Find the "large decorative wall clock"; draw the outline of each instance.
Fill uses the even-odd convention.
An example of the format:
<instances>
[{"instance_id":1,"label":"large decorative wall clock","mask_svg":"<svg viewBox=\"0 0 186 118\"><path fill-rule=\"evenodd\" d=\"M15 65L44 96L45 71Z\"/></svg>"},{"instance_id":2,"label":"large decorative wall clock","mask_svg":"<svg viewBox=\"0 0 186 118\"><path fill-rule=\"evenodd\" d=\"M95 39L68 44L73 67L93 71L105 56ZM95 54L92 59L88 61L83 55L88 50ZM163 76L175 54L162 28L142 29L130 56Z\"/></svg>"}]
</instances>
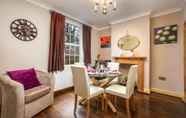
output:
<instances>
[{"instance_id":1,"label":"large decorative wall clock","mask_svg":"<svg viewBox=\"0 0 186 118\"><path fill-rule=\"evenodd\" d=\"M24 41L30 41L34 40L37 36L37 29L35 25L31 22L25 19L17 19L13 21L10 26L10 29L13 35L18 39Z\"/></svg>"}]
</instances>

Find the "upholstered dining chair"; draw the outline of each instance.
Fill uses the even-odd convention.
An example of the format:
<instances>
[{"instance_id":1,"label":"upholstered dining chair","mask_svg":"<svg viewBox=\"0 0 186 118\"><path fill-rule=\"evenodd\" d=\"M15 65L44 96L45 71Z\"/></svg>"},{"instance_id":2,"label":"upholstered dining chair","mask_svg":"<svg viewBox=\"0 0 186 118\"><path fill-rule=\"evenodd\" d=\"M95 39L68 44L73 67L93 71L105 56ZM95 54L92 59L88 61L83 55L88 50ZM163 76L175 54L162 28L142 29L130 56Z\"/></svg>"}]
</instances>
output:
<instances>
[{"instance_id":1,"label":"upholstered dining chair","mask_svg":"<svg viewBox=\"0 0 186 118\"><path fill-rule=\"evenodd\" d=\"M116 62L109 62L108 61L107 66L109 69L109 71L119 71L119 68L120 64ZM111 84L118 83L118 77L115 78L110 82Z\"/></svg>"},{"instance_id":2,"label":"upholstered dining chair","mask_svg":"<svg viewBox=\"0 0 186 118\"><path fill-rule=\"evenodd\" d=\"M119 71L119 66L120 64L116 62L108 62L107 67L110 69L108 70L115 71Z\"/></svg>"},{"instance_id":3,"label":"upholstered dining chair","mask_svg":"<svg viewBox=\"0 0 186 118\"><path fill-rule=\"evenodd\" d=\"M87 101L87 114L88 112L87 116L89 116L90 108L90 104L89 100L94 97L96 97L100 95L103 95L104 93L104 89L100 87L95 86L89 83L89 78L88 73L85 68L85 66L79 65L74 65L72 66L71 67L73 76L73 80L75 96L74 113L76 113L78 98L78 96L84 99L84 97ZM104 98L102 96L102 108L104 107L103 102L104 102Z\"/></svg>"},{"instance_id":4,"label":"upholstered dining chair","mask_svg":"<svg viewBox=\"0 0 186 118\"><path fill-rule=\"evenodd\" d=\"M127 83L126 86L121 85L117 84L113 84L105 89L105 93L108 94L120 97L126 99L126 103L127 113L128 118L131 118L130 109L130 98L132 98L134 91L135 86L135 82L137 79L137 70L138 66L136 65L132 65L129 70Z\"/></svg>"}]
</instances>

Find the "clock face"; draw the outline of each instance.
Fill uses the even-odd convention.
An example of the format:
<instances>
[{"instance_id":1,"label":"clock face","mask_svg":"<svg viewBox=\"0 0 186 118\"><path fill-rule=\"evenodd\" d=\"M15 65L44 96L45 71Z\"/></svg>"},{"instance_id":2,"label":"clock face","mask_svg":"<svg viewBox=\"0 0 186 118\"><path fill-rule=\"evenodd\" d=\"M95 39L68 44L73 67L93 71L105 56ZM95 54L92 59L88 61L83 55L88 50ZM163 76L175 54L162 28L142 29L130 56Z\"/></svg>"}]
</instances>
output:
<instances>
[{"instance_id":1,"label":"clock face","mask_svg":"<svg viewBox=\"0 0 186 118\"><path fill-rule=\"evenodd\" d=\"M25 19L17 19L13 21L10 26L10 29L13 35L18 39L24 41L30 41L34 40L37 36L37 29L35 25L29 21Z\"/></svg>"}]
</instances>

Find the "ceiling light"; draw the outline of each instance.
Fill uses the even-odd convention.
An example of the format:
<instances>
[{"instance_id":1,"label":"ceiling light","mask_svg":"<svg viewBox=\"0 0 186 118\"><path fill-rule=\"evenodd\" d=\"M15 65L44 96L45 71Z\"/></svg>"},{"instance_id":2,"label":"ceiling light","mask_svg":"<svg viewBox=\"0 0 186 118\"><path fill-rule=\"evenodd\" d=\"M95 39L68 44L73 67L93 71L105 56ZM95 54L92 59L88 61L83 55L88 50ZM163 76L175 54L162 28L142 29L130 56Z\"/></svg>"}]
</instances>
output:
<instances>
[{"instance_id":1,"label":"ceiling light","mask_svg":"<svg viewBox=\"0 0 186 118\"><path fill-rule=\"evenodd\" d=\"M97 12L98 12L99 9L105 16L107 14L110 9L114 11L115 11L117 6L116 1L117 0L93 0L94 6L94 11Z\"/></svg>"}]
</instances>

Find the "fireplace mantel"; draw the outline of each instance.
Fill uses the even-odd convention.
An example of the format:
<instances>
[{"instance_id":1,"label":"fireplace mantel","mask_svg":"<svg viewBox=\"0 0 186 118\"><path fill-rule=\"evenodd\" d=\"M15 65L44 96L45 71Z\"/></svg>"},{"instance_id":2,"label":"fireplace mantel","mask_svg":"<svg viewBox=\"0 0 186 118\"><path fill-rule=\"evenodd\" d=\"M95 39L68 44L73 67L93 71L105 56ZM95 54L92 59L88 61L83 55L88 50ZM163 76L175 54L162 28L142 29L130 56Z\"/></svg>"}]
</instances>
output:
<instances>
[{"instance_id":1,"label":"fireplace mantel","mask_svg":"<svg viewBox=\"0 0 186 118\"><path fill-rule=\"evenodd\" d=\"M128 59L141 60L145 60L146 58L147 57L139 56L132 56L130 57L114 57L114 59Z\"/></svg>"},{"instance_id":2,"label":"fireplace mantel","mask_svg":"<svg viewBox=\"0 0 186 118\"><path fill-rule=\"evenodd\" d=\"M138 56L135 56L131 57L114 57L115 61L121 64L133 64L138 65L138 76L137 87L139 92L141 92L145 93L144 88L144 63L146 59L146 57Z\"/></svg>"}]
</instances>

